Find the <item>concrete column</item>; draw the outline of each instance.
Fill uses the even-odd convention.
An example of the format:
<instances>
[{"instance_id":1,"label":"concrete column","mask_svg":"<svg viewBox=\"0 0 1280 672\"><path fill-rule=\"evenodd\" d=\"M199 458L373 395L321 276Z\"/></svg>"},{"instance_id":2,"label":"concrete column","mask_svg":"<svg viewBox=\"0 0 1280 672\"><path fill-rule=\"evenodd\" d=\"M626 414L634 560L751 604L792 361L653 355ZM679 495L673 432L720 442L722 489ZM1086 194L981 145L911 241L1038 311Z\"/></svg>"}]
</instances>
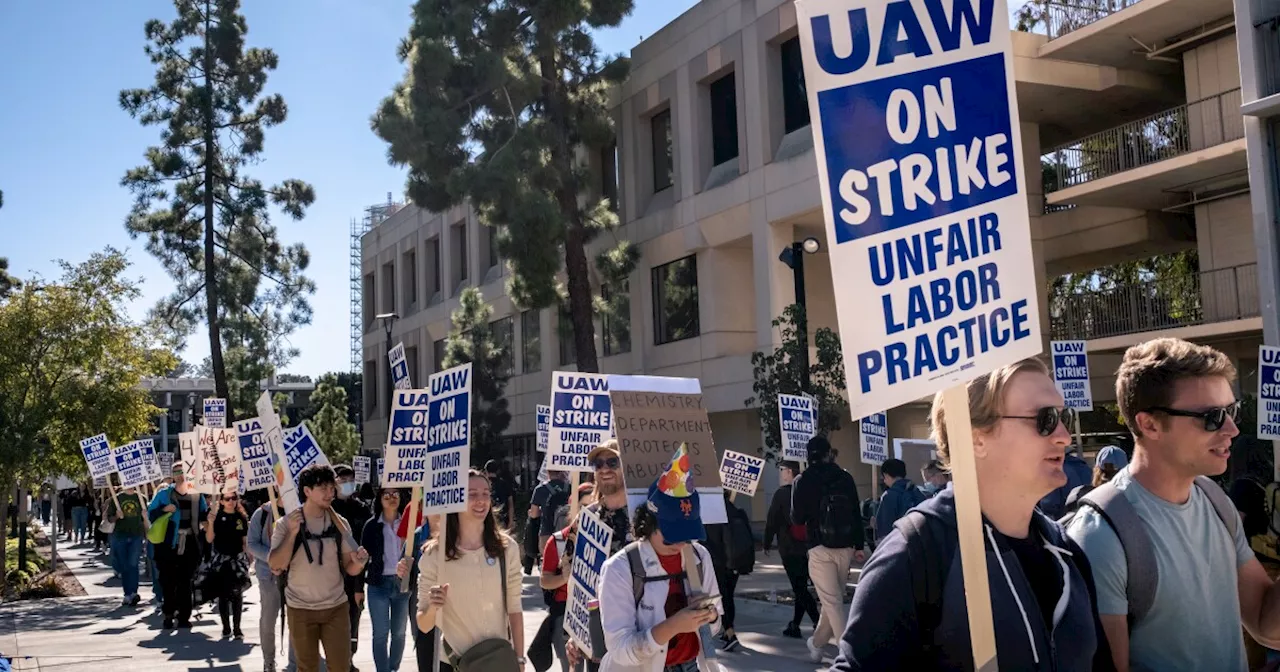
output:
<instances>
[{"instance_id":1,"label":"concrete column","mask_svg":"<svg viewBox=\"0 0 1280 672\"><path fill-rule=\"evenodd\" d=\"M1044 201L1044 193L1041 177L1040 159L1041 149L1038 124L1023 121L1020 125L1025 180L1032 241L1032 253L1038 309L1039 321L1042 336L1043 349L1047 352L1050 338L1050 326L1048 296L1048 289L1051 278L1047 277L1044 255L1045 233L1042 229L1042 220Z\"/></svg>"}]
</instances>

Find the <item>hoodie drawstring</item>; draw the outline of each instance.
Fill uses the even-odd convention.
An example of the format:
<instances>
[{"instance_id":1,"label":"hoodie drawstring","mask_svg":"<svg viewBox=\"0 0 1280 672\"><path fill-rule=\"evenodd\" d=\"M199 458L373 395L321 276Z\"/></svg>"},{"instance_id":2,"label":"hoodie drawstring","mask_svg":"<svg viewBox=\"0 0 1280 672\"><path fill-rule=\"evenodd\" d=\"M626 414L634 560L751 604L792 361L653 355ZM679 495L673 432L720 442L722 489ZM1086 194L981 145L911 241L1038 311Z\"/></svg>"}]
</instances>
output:
<instances>
[{"instance_id":1,"label":"hoodie drawstring","mask_svg":"<svg viewBox=\"0 0 1280 672\"><path fill-rule=\"evenodd\" d=\"M984 524L987 535L1006 581L1020 612L1032 651L1034 661L1038 666L1039 662L1038 650L1026 611L1012 580L990 526ZM1058 607L1065 609L1065 606L1060 599Z\"/></svg>"},{"instance_id":2,"label":"hoodie drawstring","mask_svg":"<svg viewBox=\"0 0 1280 672\"><path fill-rule=\"evenodd\" d=\"M1053 624L1055 628L1065 613L1070 599L1071 587L1070 569L1062 555L1070 557L1074 555L1071 552L1053 545L1046 540L1043 545L1054 557L1058 561L1063 573L1063 586L1062 593L1054 609Z\"/></svg>"}]
</instances>

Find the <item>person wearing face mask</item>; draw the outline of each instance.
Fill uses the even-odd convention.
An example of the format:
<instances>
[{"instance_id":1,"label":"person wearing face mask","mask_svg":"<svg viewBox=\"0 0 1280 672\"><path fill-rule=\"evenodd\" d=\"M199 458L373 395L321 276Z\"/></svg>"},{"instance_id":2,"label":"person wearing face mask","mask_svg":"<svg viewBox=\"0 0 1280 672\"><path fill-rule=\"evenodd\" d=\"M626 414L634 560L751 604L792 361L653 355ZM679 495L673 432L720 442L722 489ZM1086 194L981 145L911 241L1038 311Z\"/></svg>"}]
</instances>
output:
<instances>
[{"instance_id":1,"label":"person wearing face mask","mask_svg":"<svg viewBox=\"0 0 1280 672\"><path fill-rule=\"evenodd\" d=\"M997 658L1002 670L1079 672L1114 669L1100 619L1091 568L1085 554L1058 524L1035 508L1043 496L1066 482L1062 459L1072 438L1068 429L1071 416L1043 361L1029 359L999 368L966 383L976 471ZM862 570L833 670L971 670L974 662L958 542L954 486L949 486L899 519ZM941 391L932 402L931 423L939 460L945 465L952 454Z\"/></svg>"},{"instance_id":2,"label":"person wearing face mask","mask_svg":"<svg viewBox=\"0 0 1280 672\"><path fill-rule=\"evenodd\" d=\"M355 472L351 466L343 464L333 467L336 477L337 495L332 504L332 509L349 522L353 531L360 532L372 516L372 511L369 505L356 496ZM349 607L351 652L353 658L357 651L360 623L365 607L365 576L361 574L344 578ZM353 665L352 672L359 672Z\"/></svg>"}]
</instances>

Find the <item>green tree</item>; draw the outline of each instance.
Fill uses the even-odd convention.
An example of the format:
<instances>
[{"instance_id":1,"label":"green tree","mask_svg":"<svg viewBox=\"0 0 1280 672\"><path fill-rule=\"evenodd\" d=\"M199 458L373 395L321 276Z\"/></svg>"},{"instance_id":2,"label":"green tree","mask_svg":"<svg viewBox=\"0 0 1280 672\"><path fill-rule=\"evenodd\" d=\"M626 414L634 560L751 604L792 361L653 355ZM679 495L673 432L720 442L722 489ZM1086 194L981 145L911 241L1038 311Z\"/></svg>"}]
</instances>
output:
<instances>
[{"instance_id":1,"label":"green tree","mask_svg":"<svg viewBox=\"0 0 1280 672\"><path fill-rule=\"evenodd\" d=\"M352 457L359 453L360 445L360 437L354 424L347 417L348 393L339 383L333 374L327 374L321 378L310 398L310 405L318 410L307 422L309 429L332 464L350 464Z\"/></svg>"},{"instance_id":2,"label":"green tree","mask_svg":"<svg viewBox=\"0 0 1280 672\"><path fill-rule=\"evenodd\" d=\"M598 372L587 247L600 233L617 228L618 216L593 182L591 166L575 157L580 149L593 156L614 141L609 92L625 79L630 65L625 57L601 57L590 31L617 26L632 9L633 0L580 0L576 2L548 2L544 0L417 0L412 25L398 52L407 69L405 79L381 104L371 123L375 132L389 144L389 161L409 168L407 193L416 204L436 212L469 200L483 224L493 227L500 253L511 269L508 292L518 306L535 310L559 303L558 272L565 271L577 366L580 371ZM630 242L615 243L625 250Z\"/></svg>"},{"instance_id":3,"label":"green tree","mask_svg":"<svg viewBox=\"0 0 1280 672\"><path fill-rule=\"evenodd\" d=\"M9 263L8 259L4 257L0 257L0 299L4 298L21 284L18 279L10 275L8 271L9 267ZM3 192L0 190L0 208L3 208Z\"/></svg>"},{"instance_id":4,"label":"green tree","mask_svg":"<svg viewBox=\"0 0 1280 672\"><path fill-rule=\"evenodd\" d=\"M772 352L755 351L752 355L754 395L745 400L744 406L756 408L766 443L762 452L767 458L778 459L781 449L778 394L801 395L804 352L809 344L802 341L797 325L805 321L804 307L793 303L785 309L782 315L772 320L772 327L779 331L780 342ZM812 342L816 350L816 356L809 366L810 382L808 392L817 402L817 432L824 436L840 429L842 420L848 417L850 409L844 394L846 383L840 339L830 328L820 328L812 332Z\"/></svg>"},{"instance_id":5,"label":"green tree","mask_svg":"<svg viewBox=\"0 0 1280 672\"><path fill-rule=\"evenodd\" d=\"M359 390L361 385L361 374L354 374L348 371L336 371L323 374L317 379L317 384L325 382L341 387L344 391L346 399L346 417L349 422L358 427L360 412L358 401ZM313 393L310 399L308 405L299 412L296 420L300 422L310 420L318 414L320 407ZM426 381L413 381L420 384Z\"/></svg>"},{"instance_id":6,"label":"green tree","mask_svg":"<svg viewBox=\"0 0 1280 672\"><path fill-rule=\"evenodd\" d=\"M58 283L32 279L0 306L0 487L10 488L18 482L30 484L58 474L83 475L87 471L79 446L79 439L105 431L114 446L131 440L148 431L160 410L152 405L148 393L138 386L143 378L162 375L177 363L170 350L158 347L159 337L128 318L127 304L140 296L139 282L125 276L129 264L122 253L109 248L76 267L62 261L63 274Z\"/></svg>"},{"instance_id":7,"label":"green tree","mask_svg":"<svg viewBox=\"0 0 1280 672\"><path fill-rule=\"evenodd\" d=\"M315 198L311 185L291 178L269 189L242 171L261 160L265 129L284 122L288 110L280 94L262 95L268 75L279 63L273 50L245 47L247 25L236 0L174 0L178 15L171 23L153 20L146 22L147 54L156 66L155 82L148 88L123 90L119 104L145 126L161 126L160 145L148 147L145 164L127 172L121 183L132 191L136 200L125 225L131 236L145 238L147 250L159 260L176 285L174 292L157 306L156 315L184 338L202 321L208 327L211 367L218 397L235 398L297 352L287 347L287 336L312 317L308 299L315 285L302 275L310 261L303 244L283 245L269 215L270 204L297 221ZM240 389L234 395L228 379L238 380Z\"/></svg>"},{"instance_id":8,"label":"green tree","mask_svg":"<svg viewBox=\"0 0 1280 672\"><path fill-rule=\"evenodd\" d=\"M447 339L444 366L448 368L469 362L472 363L471 455L473 464L482 465L489 459L497 456L500 451L502 435L510 424L511 417L504 391L511 374L511 344L495 336L491 323L493 312L478 289L469 287L461 293L459 308L452 313L452 328Z\"/></svg>"}]
</instances>

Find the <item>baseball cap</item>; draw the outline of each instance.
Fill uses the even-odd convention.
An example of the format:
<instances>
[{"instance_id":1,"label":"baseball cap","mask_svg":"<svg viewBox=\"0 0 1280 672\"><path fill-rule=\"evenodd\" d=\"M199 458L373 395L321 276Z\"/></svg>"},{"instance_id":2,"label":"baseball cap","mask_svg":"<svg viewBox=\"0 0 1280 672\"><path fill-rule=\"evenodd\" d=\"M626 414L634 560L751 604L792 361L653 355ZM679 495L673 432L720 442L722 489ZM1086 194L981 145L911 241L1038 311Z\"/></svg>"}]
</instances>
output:
<instances>
[{"instance_id":1,"label":"baseball cap","mask_svg":"<svg viewBox=\"0 0 1280 672\"><path fill-rule=\"evenodd\" d=\"M601 455L610 454L615 457L620 457L617 440L611 439L594 448L587 456L587 460L589 464L593 464L596 457Z\"/></svg>"},{"instance_id":2,"label":"baseball cap","mask_svg":"<svg viewBox=\"0 0 1280 672\"><path fill-rule=\"evenodd\" d=\"M1105 446L1099 450L1096 456L1095 463L1096 468L1107 464L1111 464L1118 470L1124 469L1128 463L1128 458L1125 452L1117 446Z\"/></svg>"},{"instance_id":3,"label":"baseball cap","mask_svg":"<svg viewBox=\"0 0 1280 672\"><path fill-rule=\"evenodd\" d=\"M700 498L692 483L692 473L686 445L682 444L673 456L665 472L649 487L646 505L656 518L665 543L672 544L697 540L704 540L706 536L700 514Z\"/></svg>"}]
</instances>

